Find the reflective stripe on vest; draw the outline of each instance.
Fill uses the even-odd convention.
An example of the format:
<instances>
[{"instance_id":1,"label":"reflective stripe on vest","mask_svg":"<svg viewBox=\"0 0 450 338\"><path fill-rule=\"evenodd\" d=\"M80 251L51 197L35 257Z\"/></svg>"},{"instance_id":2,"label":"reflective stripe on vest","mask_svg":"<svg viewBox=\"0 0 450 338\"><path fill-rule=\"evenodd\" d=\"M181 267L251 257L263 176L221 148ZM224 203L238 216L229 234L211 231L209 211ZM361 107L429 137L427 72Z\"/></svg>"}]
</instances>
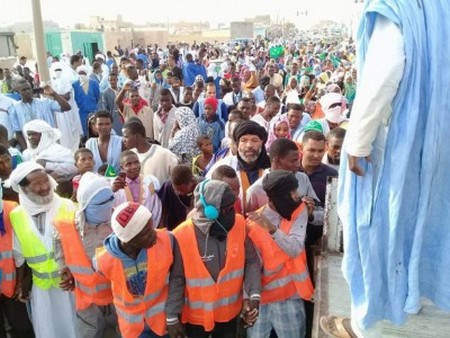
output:
<instances>
[{"instance_id":1,"label":"reflective stripe on vest","mask_svg":"<svg viewBox=\"0 0 450 338\"><path fill-rule=\"evenodd\" d=\"M14 272L12 273L1 273L1 279L2 283L4 281L11 281L15 280L16 276L16 273Z\"/></svg>"},{"instance_id":2,"label":"reflective stripe on vest","mask_svg":"<svg viewBox=\"0 0 450 338\"><path fill-rule=\"evenodd\" d=\"M236 215L235 224L227 235L225 265L220 272L217 281L213 279L202 261L198 250L192 250L198 247L197 238L192 220L188 220L178 226L173 232L179 245L183 262L186 282L185 289L186 299L182 314L182 322L202 326L206 331L210 331L214 328L215 322L227 322L239 314L242 304L242 289L245 261L245 221L241 215Z\"/></svg>"},{"instance_id":3,"label":"reflective stripe on vest","mask_svg":"<svg viewBox=\"0 0 450 338\"><path fill-rule=\"evenodd\" d=\"M59 267L54 258L54 254L52 250L48 251L39 237L33 231L34 224L32 222L31 218L22 206L17 206L10 214L11 223L14 229L15 234L21 245L22 254L32 271L33 281L34 285L42 289L48 289L52 287L59 288L59 284L61 280L59 273ZM60 205L56 215L52 222L57 219L70 217L73 222L74 214L73 205L71 201L60 197Z\"/></svg>"},{"instance_id":4,"label":"reflective stripe on vest","mask_svg":"<svg viewBox=\"0 0 450 338\"><path fill-rule=\"evenodd\" d=\"M3 217L3 221L5 233L0 236L0 293L10 298L14 295L16 280L16 267L14 262L13 247L13 230L10 219L10 212L17 207L17 203L10 201L3 201L3 210L0 214L0 217Z\"/></svg>"},{"instance_id":5,"label":"reflective stripe on vest","mask_svg":"<svg viewBox=\"0 0 450 338\"><path fill-rule=\"evenodd\" d=\"M12 259L13 257L13 253L10 251L6 252L0 252L0 260Z\"/></svg>"},{"instance_id":6,"label":"reflective stripe on vest","mask_svg":"<svg viewBox=\"0 0 450 338\"><path fill-rule=\"evenodd\" d=\"M186 285L190 287L205 287L214 285L215 283L213 279L209 277L209 278L202 279L198 278L194 279L186 279ZM244 269L238 269L240 270L233 271L222 276L220 278L217 282L226 282L236 278L242 277L244 274Z\"/></svg>"},{"instance_id":7,"label":"reflective stripe on vest","mask_svg":"<svg viewBox=\"0 0 450 338\"><path fill-rule=\"evenodd\" d=\"M300 274L292 274L282 278L278 279L275 280L263 286L263 290L272 290L279 287L283 287L290 283L292 281L301 282L307 280L308 277L309 279L309 273L306 271Z\"/></svg>"},{"instance_id":8,"label":"reflective stripe on vest","mask_svg":"<svg viewBox=\"0 0 450 338\"><path fill-rule=\"evenodd\" d=\"M229 297L221 298L220 300L213 302L203 302L199 301L193 302L189 301L189 299L186 300L188 306L192 309L203 309L207 311L213 311L223 306L234 304L242 296L241 293L238 293L233 295Z\"/></svg>"},{"instance_id":9,"label":"reflective stripe on vest","mask_svg":"<svg viewBox=\"0 0 450 338\"><path fill-rule=\"evenodd\" d=\"M165 305L168 294L168 289L169 273L173 260L171 239L168 230L157 230L157 239L156 244L147 250L147 278L144 295L141 297L136 297L129 292L123 264L121 260L110 254L106 248L100 248L96 250L96 259L98 270L111 281L111 284L115 308L118 315L119 326L122 337L138 337L144 329L145 324L158 335L162 336L166 334L166 322Z\"/></svg>"},{"instance_id":10,"label":"reflective stripe on vest","mask_svg":"<svg viewBox=\"0 0 450 338\"><path fill-rule=\"evenodd\" d=\"M82 266L67 264L67 266L71 272L73 274L92 275L96 274L95 273L95 271L91 268L84 267Z\"/></svg>"},{"instance_id":11,"label":"reflective stripe on vest","mask_svg":"<svg viewBox=\"0 0 450 338\"><path fill-rule=\"evenodd\" d=\"M31 257L24 256L28 264L36 264L45 262L49 259L53 259L54 258L54 254L53 251L48 254L49 255L45 254L37 256L29 256Z\"/></svg>"},{"instance_id":12,"label":"reflective stripe on vest","mask_svg":"<svg viewBox=\"0 0 450 338\"><path fill-rule=\"evenodd\" d=\"M75 286L85 293L91 295L95 294L104 290L106 290L110 289L111 285L109 283L103 284L98 284L93 287L90 287L83 284L77 281L75 281Z\"/></svg>"},{"instance_id":13,"label":"reflective stripe on vest","mask_svg":"<svg viewBox=\"0 0 450 338\"><path fill-rule=\"evenodd\" d=\"M32 271L32 275L35 276L40 279L44 279L51 280L60 276L59 271L53 271L49 273L42 273L33 269L31 269Z\"/></svg>"},{"instance_id":14,"label":"reflective stripe on vest","mask_svg":"<svg viewBox=\"0 0 450 338\"><path fill-rule=\"evenodd\" d=\"M128 313L127 313L119 308L116 308L116 313L130 323L142 323L144 320L142 315L132 315ZM155 316L164 312L165 310L165 301L161 302L154 305L145 312L145 316L146 318Z\"/></svg>"},{"instance_id":15,"label":"reflective stripe on vest","mask_svg":"<svg viewBox=\"0 0 450 338\"><path fill-rule=\"evenodd\" d=\"M162 290L157 290L156 292L146 295L142 297L139 297L134 300L130 302L129 301L125 301L122 297L118 296L115 297L125 306L131 306L139 304L143 302L149 302L154 300L160 297ZM168 285L168 283L164 284L167 285Z\"/></svg>"}]
</instances>

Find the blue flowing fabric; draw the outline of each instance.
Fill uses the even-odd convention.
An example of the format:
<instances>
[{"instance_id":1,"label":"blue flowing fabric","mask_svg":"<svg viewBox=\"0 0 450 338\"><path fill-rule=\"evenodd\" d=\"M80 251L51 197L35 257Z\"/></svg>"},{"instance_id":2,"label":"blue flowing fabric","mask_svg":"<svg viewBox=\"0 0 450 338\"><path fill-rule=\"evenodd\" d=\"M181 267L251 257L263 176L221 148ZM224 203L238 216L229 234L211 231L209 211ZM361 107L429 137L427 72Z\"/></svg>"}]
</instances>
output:
<instances>
[{"instance_id":1,"label":"blue flowing fabric","mask_svg":"<svg viewBox=\"0 0 450 338\"><path fill-rule=\"evenodd\" d=\"M362 328L368 328L378 321L386 319L396 324L404 324L408 313L417 313L421 307L421 297L428 298L444 310L450 310L450 125L450 70L450 4L448 0L368 0L366 4L358 36L360 50L358 56L362 66L377 15L382 15L399 26L404 38L406 60L404 74L392 106L393 110L389 126L380 129L371 154L372 162L360 161L366 174L361 178L348 170L347 155L342 156L339 189L339 214L344 227L344 257L342 269L351 291L353 315Z\"/></svg>"}]
</instances>

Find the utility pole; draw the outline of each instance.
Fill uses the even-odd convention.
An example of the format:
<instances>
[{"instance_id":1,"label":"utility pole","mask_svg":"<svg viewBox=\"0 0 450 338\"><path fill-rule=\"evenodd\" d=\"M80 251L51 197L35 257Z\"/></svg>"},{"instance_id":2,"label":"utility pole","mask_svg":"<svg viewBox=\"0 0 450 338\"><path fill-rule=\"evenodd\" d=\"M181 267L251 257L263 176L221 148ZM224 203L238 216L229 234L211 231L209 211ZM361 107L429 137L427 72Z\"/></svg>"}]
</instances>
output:
<instances>
[{"instance_id":1,"label":"utility pole","mask_svg":"<svg viewBox=\"0 0 450 338\"><path fill-rule=\"evenodd\" d=\"M37 61L40 78L42 84L48 84L50 81L49 69L48 68L46 52L44 32L41 9L40 0L31 0L32 3L33 21L35 40Z\"/></svg>"}]
</instances>

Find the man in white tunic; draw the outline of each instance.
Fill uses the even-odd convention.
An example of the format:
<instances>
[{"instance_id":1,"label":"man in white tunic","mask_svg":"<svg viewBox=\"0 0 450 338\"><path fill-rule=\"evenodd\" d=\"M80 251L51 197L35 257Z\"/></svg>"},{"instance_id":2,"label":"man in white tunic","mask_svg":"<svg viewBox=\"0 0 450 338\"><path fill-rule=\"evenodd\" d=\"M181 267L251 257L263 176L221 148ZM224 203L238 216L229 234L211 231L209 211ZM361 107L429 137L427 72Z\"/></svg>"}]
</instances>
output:
<instances>
[{"instance_id":1,"label":"man in white tunic","mask_svg":"<svg viewBox=\"0 0 450 338\"><path fill-rule=\"evenodd\" d=\"M11 212L10 217L14 232L13 252L15 263L19 269L16 290L16 295L19 300L24 301L29 300L31 308L31 318L34 330L37 338L75 338L75 308L72 294L61 290L60 286L70 290L68 275L68 270L59 271L58 266L54 259L53 239L55 220L61 218L73 218L75 213L75 205L69 200L61 198L54 192L57 185L53 178L47 174L42 166L33 162L25 162L18 165L11 175L9 182L11 186L19 195L20 205ZM31 269L32 279L31 295L29 286L26 282L25 273L26 265Z\"/></svg>"},{"instance_id":2,"label":"man in white tunic","mask_svg":"<svg viewBox=\"0 0 450 338\"><path fill-rule=\"evenodd\" d=\"M58 94L64 97L69 103L71 107L70 111L65 112L65 114L56 114L56 124L62 135L60 140L60 144L74 152L78 149L80 141L81 129L81 121L78 112L78 108L73 97L73 91L71 78L71 74L69 70L63 71L63 66L59 61L52 64L51 70L52 76L51 85L53 90Z\"/></svg>"}]
</instances>

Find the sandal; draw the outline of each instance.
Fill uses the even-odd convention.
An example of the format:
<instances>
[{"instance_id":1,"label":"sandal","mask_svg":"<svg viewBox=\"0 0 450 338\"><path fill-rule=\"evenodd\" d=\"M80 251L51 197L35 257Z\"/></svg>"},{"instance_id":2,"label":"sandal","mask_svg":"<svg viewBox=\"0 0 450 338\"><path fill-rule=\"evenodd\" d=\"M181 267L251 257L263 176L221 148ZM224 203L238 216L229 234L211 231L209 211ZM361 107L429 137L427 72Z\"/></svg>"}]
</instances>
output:
<instances>
[{"instance_id":1,"label":"sandal","mask_svg":"<svg viewBox=\"0 0 450 338\"><path fill-rule=\"evenodd\" d=\"M353 331L351 327L351 322L349 318L338 317L332 316L322 316L319 322L321 330L330 337L337 338L357 338L357 335Z\"/></svg>"}]
</instances>

